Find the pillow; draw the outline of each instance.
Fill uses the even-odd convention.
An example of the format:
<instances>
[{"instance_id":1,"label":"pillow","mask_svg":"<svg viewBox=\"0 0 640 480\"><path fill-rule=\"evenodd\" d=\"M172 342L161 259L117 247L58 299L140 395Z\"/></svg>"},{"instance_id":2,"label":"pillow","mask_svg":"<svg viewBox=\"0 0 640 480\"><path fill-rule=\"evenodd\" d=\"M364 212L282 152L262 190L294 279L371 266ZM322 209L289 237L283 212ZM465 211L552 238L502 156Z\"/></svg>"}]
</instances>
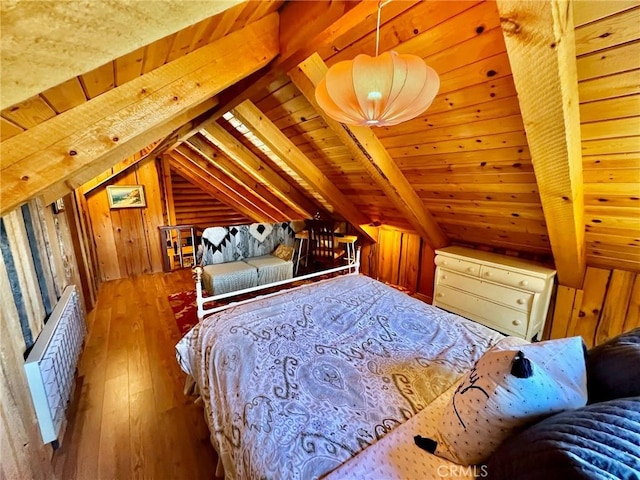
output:
<instances>
[{"instance_id":1,"label":"pillow","mask_svg":"<svg viewBox=\"0 0 640 480\"><path fill-rule=\"evenodd\" d=\"M487 462L486 470L491 480L548 480L553 479L636 478L640 476L640 456L637 449L640 444L640 396L593 404L576 410L563 412L541 421L503 443Z\"/></svg>"},{"instance_id":2,"label":"pillow","mask_svg":"<svg viewBox=\"0 0 640 480\"><path fill-rule=\"evenodd\" d=\"M279 244L272 254L272 255L277 257L285 261L290 261L293 257L294 252L294 248L283 244Z\"/></svg>"},{"instance_id":3,"label":"pillow","mask_svg":"<svg viewBox=\"0 0 640 480\"><path fill-rule=\"evenodd\" d=\"M587 381L589 396L589 403L599 402L619 398L635 396L640 396L640 327L622 334L590 350L587 360Z\"/></svg>"},{"instance_id":4,"label":"pillow","mask_svg":"<svg viewBox=\"0 0 640 480\"><path fill-rule=\"evenodd\" d=\"M427 449L431 452L460 464L469 465L483 462L505 439L526 426L554 413L584 406L587 400L586 373L583 345L580 336L517 346L495 347L484 354L459 385L443 414L437 429L437 441L427 442Z\"/></svg>"}]
</instances>

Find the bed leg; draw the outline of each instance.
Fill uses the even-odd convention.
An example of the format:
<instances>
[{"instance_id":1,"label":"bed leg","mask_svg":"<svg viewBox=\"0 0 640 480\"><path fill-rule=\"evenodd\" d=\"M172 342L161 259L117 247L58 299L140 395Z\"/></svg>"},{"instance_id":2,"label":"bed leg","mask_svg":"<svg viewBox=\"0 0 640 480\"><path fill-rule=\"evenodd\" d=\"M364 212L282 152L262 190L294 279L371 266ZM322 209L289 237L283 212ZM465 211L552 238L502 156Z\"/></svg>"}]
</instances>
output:
<instances>
[{"instance_id":1,"label":"bed leg","mask_svg":"<svg viewBox=\"0 0 640 480\"><path fill-rule=\"evenodd\" d=\"M225 477L223 465L221 458L218 456L217 464L215 472L215 478L218 479L223 478Z\"/></svg>"},{"instance_id":2,"label":"bed leg","mask_svg":"<svg viewBox=\"0 0 640 480\"><path fill-rule=\"evenodd\" d=\"M194 394L196 385L195 381L191 375L187 375L184 386L183 393L186 396L190 396Z\"/></svg>"}]
</instances>

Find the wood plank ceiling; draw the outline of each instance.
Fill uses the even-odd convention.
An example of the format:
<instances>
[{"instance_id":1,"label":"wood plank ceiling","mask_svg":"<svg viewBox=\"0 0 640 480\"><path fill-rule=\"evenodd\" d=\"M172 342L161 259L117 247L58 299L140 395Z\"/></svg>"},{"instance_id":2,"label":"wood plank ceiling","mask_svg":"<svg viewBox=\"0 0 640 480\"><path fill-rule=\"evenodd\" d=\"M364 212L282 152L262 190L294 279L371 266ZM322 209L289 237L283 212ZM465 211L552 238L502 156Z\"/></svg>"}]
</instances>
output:
<instances>
[{"instance_id":1,"label":"wood plank ceiling","mask_svg":"<svg viewBox=\"0 0 640 480\"><path fill-rule=\"evenodd\" d=\"M391 198L382 178L374 178L286 74L315 50L328 66L362 53L375 53L375 7L368 2L246 2L106 64L0 112L3 142L130 81L219 39L277 10L280 14L280 57L264 70L220 93L219 105L166 142L165 159L175 172L208 188L247 218L272 221L326 212L354 220L418 230L405 204ZM497 5L494 1L454 1L392 2L383 8L379 50L418 54L441 75L441 88L431 107L420 117L393 127L372 130L394 162L446 241L545 255L552 253L542 205ZM640 227L638 203L640 191L640 10L636 1L601 2L588 0L574 3L576 55L582 141L587 264L640 271ZM315 167L323 178L292 168L289 158L272 154L264 145L274 140L250 125L240 125L237 116L225 115L244 100L249 100L269 126L274 125L291 143L289 150ZM341 198L331 198L329 184L336 188Z\"/></svg>"},{"instance_id":2,"label":"wood plank ceiling","mask_svg":"<svg viewBox=\"0 0 640 480\"><path fill-rule=\"evenodd\" d=\"M594 266L637 270L640 263L640 8L637 2L597 2L593 8L587 8L579 2L574 7L577 65L582 143L584 185L587 263Z\"/></svg>"}]
</instances>

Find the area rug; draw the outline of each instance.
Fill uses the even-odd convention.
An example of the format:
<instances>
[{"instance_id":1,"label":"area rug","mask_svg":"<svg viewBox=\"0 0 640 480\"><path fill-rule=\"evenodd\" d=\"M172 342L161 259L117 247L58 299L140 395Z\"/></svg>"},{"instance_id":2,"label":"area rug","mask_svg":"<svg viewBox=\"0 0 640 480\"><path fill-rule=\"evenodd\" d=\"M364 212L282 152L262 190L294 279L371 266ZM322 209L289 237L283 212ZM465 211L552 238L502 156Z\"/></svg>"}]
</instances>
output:
<instances>
[{"instance_id":1,"label":"area rug","mask_svg":"<svg viewBox=\"0 0 640 480\"><path fill-rule=\"evenodd\" d=\"M181 335L185 334L194 326L198 323L197 315L196 296L195 290L191 290L168 295L169 303L173 312L179 330Z\"/></svg>"}]
</instances>

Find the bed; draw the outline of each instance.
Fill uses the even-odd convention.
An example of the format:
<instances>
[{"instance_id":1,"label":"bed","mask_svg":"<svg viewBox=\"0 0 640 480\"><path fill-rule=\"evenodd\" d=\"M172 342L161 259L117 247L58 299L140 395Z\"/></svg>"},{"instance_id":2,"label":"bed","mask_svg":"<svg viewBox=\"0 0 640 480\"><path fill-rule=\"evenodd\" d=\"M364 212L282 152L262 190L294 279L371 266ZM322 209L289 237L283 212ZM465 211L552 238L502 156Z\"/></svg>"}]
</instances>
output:
<instances>
[{"instance_id":1,"label":"bed","mask_svg":"<svg viewBox=\"0 0 640 480\"><path fill-rule=\"evenodd\" d=\"M424 303L366 276L350 274L293 289L273 296L232 307L207 317L177 344L177 357L183 370L194 379L203 401L212 443L217 451L227 478L260 478L309 479L328 475L332 478L353 478L354 472L382 472L392 479L393 459L380 464L380 455L397 455L397 478L408 478L404 469L412 461L418 462L415 468L431 468L434 478L438 478L437 467L454 465L419 449L411 442L415 425L429 424L429 419L451 396L457 382L470 369L483 353L502 339L502 335L481 325Z\"/></svg>"}]
</instances>

